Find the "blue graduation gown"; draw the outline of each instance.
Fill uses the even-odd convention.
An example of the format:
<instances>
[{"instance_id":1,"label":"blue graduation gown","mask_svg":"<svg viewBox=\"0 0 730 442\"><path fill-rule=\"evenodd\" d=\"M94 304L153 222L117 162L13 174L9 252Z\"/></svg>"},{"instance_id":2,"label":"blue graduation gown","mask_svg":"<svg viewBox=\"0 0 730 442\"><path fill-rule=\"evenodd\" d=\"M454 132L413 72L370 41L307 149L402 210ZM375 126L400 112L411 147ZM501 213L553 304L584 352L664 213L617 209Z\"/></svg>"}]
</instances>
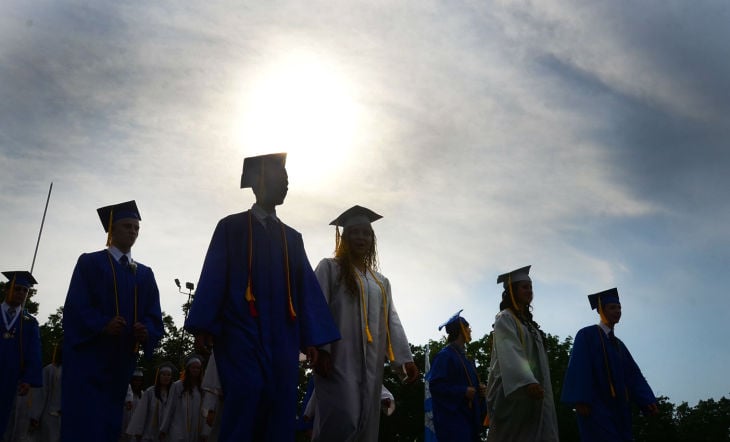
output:
<instances>
[{"instance_id":1,"label":"blue graduation gown","mask_svg":"<svg viewBox=\"0 0 730 442\"><path fill-rule=\"evenodd\" d=\"M80 255L73 273L64 307L63 323L64 337L63 348L64 366L62 380L62 440L67 442L84 440L89 441L116 441L121 431L124 402L130 377L137 361L133 331L134 317L134 288L137 283L137 320L146 326L149 337L142 347L146 357L151 357L154 349L163 333L163 328L158 290L152 270L138 262L136 272L118 263L107 250ZM104 326L116 315L114 275L116 279L119 308L119 314L126 319L127 326L121 336L113 336L103 333Z\"/></svg>"},{"instance_id":2,"label":"blue graduation gown","mask_svg":"<svg viewBox=\"0 0 730 442\"><path fill-rule=\"evenodd\" d=\"M216 362L224 395L224 408L221 425L221 441L294 441L297 408L298 354L309 346L318 346L337 340L340 336L305 252L301 234L284 224L289 260L289 279L296 318L290 319L286 276L285 255L280 224L266 229L249 210L223 218L214 231L185 327L191 333L207 332L214 336ZM245 295L249 274L249 224L253 232L251 275L257 317L253 316Z\"/></svg>"},{"instance_id":3,"label":"blue graduation gown","mask_svg":"<svg viewBox=\"0 0 730 442\"><path fill-rule=\"evenodd\" d=\"M617 345L612 344L600 326L595 325L583 328L576 335L563 386L561 401L573 408L578 402L590 405L591 413L586 418L577 414L581 441L632 441L631 401L642 407L656 402L655 396L625 345L616 338ZM609 378L612 382L615 397L612 396Z\"/></svg>"},{"instance_id":4,"label":"blue graduation gown","mask_svg":"<svg viewBox=\"0 0 730 442\"><path fill-rule=\"evenodd\" d=\"M14 407L19 383L27 383L34 387L42 387L42 375L41 352L39 329L37 320L23 311L10 329L6 329L4 321L0 318L0 436L4 434L11 411ZM4 338L7 331L12 337ZM0 316L5 314L0 308Z\"/></svg>"},{"instance_id":5,"label":"blue graduation gown","mask_svg":"<svg viewBox=\"0 0 730 442\"><path fill-rule=\"evenodd\" d=\"M485 399L479 396L479 381L474 363L466 357L465 353L454 345L450 344L445 347L435 356L429 372L426 376L428 381L432 399L433 411L433 421L437 439L441 442L456 441L479 441L482 430L482 424L486 411L486 404ZM477 392L471 403L464 397L468 386L474 387Z\"/></svg>"}]
</instances>

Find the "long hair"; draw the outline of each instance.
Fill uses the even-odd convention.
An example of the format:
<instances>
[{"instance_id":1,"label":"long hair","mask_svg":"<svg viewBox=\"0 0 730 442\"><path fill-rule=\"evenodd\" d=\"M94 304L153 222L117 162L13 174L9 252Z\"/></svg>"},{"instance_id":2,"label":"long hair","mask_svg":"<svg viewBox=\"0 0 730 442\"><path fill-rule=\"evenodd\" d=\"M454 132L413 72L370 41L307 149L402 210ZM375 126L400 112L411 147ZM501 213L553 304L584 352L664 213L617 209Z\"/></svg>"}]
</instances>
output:
<instances>
[{"instance_id":1,"label":"long hair","mask_svg":"<svg viewBox=\"0 0 730 442\"><path fill-rule=\"evenodd\" d=\"M154 388L154 394L156 398L157 399L161 401L162 399L161 395L163 387L161 383L161 377L159 372L158 371L156 378ZM175 372L171 371L170 376L170 381L167 386L164 387L168 392L173 381L173 377L174 373Z\"/></svg>"},{"instance_id":2,"label":"long hair","mask_svg":"<svg viewBox=\"0 0 730 442\"><path fill-rule=\"evenodd\" d=\"M507 290L504 290L502 294L502 300L499 306L500 311L507 309L510 309L515 316L529 329L534 330L541 335L543 343L545 346L546 335L541 329L539 325L533 318L532 310L533 308L531 304L527 306L527 308L518 309L516 305L512 302L512 298ZM513 282L511 288L513 293L516 291L518 282Z\"/></svg>"},{"instance_id":3,"label":"long hair","mask_svg":"<svg viewBox=\"0 0 730 442\"><path fill-rule=\"evenodd\" d=\"M335 260L340 264L340 282L345 284L345 286L351 294L355 295L359 294L359 289L355 273L355 267L352 256L350 251L348 229L346 227L340 237L338 229L337 231L335 255ZM374 271L378 271L378 266L376 238L374 231L370 228L372 236L372 243L370 249L364 259L364 264Z\"/></svg>"},{"instance_id":4,"label":"long hair","mask_svg":"<svg viewBox=\"0 0 730 442\"><path fill-rule=\"evenodd\" d=\"M192 376L191 377L188 369L186 367L186 375L183 380L183 393L188 392L192 392L194 388L200 390L202 381L203 373L202 362L201 364L201 369L199 374L195 380Z\"/></svg>"}]
</instances>

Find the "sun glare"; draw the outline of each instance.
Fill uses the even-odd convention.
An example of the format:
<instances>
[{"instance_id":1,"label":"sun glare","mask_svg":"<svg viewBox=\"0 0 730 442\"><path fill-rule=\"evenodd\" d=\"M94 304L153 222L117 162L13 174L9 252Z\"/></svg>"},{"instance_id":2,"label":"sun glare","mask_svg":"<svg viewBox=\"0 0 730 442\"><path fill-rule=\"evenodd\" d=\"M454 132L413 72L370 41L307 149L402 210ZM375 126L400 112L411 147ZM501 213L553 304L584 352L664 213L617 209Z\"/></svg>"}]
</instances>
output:
<instances>
[{"instance_id":1,"label":"sun glare","mask_svg":"<svg viewBox=\"0 0 730 442\"><path fill-rule=\"evenodd\" d=\"M320 183L332 165L344 160L354 141L357 116L357 105L345 78L333 67L315 57L292 56L266 70L258 80L253 82L244 98L240 131L241 144L246 154L288 151L287 167L291 181L302 180Z\"/></svg>"}]
</instances>

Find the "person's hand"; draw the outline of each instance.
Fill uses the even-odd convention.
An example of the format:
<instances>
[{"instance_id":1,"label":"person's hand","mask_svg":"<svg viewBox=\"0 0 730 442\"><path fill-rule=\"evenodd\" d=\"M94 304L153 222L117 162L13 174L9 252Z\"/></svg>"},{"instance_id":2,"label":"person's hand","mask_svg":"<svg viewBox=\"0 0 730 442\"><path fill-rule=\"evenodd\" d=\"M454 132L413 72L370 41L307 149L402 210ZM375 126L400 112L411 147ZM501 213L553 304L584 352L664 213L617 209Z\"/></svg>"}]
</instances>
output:
<instances>
[{"instance_id":1,"label":"person's hand","mask_svg":"<svg viewBox=\"0 0 730 442\"><path fill-rule=\"evenodd\" d=\"M29 383L21 382L18 386L17 392L19 396L24 396L28 393L30 389L30 385Z\"/></svg>"},{"instance_id":2,"label":"person's hand","mask_svg":"<svg viewBox=\"0 0 730 442\"><path fill-rule=\"evenodd\" d=\"M148 336L148 332L146 326L140 322L136 322L133 326L133 331L135 338L137 342L142 343L146 342Z\"/></svg>"},{"instance_id":3,"label":"person's hand","mask_svg":"<svg viewBox=\"0 0 730 442\"><path fill-rule=\"evenodd\" d=\"M544 398L544 390L542 386L538 383L534 383L526 386L527 393L530 398L535 400L539 400Z\"/></svg>"},{"instance_id":4,"label":"person's hand","mask_svg":"<svg viewBox=\"0 0 730 442\"><path fill-rule=\"evenodd\" d=\"M310 366L312 366L316 365L318 361L318 357L319 353L316 347L312 346L310 346L306 348L306 357L308 362Z\"/></svg>"},{"instance_id":5,"label":"person's hand","mask_svg":"<svg viewBox=\"0 0 730 442\"><path fill-rule=\"evenodd\" d=\"M479 396L485 398L487 395L487 387L485 384L481 383L479 385Z\"/></svg>"},{"instance_id":6,"label":"person's hand","mask_svg":"<svg viewBox=\"0 0 730 442\"><path fill-rule=\"evenodd\" d=\"M212 427L215 421L215 410L209 410L206 416L206 424L211 427Z\"/></svg>"},{"instance_id":7,"label":"person's hand","mask_svg":"<svg viewBox=\"0 0 730 442\"><path fill-rule=\"evenodd\" d=\"M106 325L103 330L104 333L114 336L120 336L124 330L127 324L125 318L121 316L115 316Z\"/></svg>"},{"instance_id":8,"label":"person's hand","mask_svg":"<svg viewBox=\"0 0 730 442\"><path fill-rule=\"evenodd\" d=\"M467 400L471 401L474 397L476 394L476 389L473 387L470 386L466 388L465 396Z\"/></svg>"},{"instance_id":9,"label":"person's hand","mask_svg":"<svg viewBox=\"0 0 730 442\"><path fill-rule=\"evenodd\" d=\"M39 428L40 424L39 420L31 418L30 421L30 427L31 429L35 429Z\"/></svg>"},{"instance_id":10,"label":"person's hand","mask_svg":"<svg viewBox=\"0 0 730 442\"><path fill-rule=\"evenodd\" d=\"M313 369L316 374L323 377L329 377L332 373L333 369L332 360L331 356L329 352L325 350L318 350L317 362L313 365Z\"/></svg>"},{"instance_id":11,"label":"person's hand","mask_svg":"<svg viewBox=\"0 0 730 442\"><path fill-rule=\"evenodd\" d=\"M132 402L130 401L126 401L125 404L126 410L131 410L132 408Z\"/></svg>"},{"instance_id":12,"label":"person's hand","mask_svg":"<svg viewBox=\"0 0 730 442\"><path fill-rule=\"evenodd\" d=\"M158 437L160 441L161 440L164 440L166 437L166 433L164 432L160 432Z\"/></svg>"},{"instance_id":13,"label":"person's hand","mask_svg":"<svg viewBox=\"0 0 730 442\"><path fill-rule=\"evenodd\" d=\"M588 417L591 413L591 407L589 404L583 403L577 403L575 407L576 412L581 416Z\"/></svg>"},{"instance_id":14,"label":"person's hand","mask_svg":"<svg viewBox=\"0 0 730 442\"><path fill-rule=\"evenodd\" d=\"M213 336L206 332L201 332L195 336L195 347L197 351L206 357L210 356L213 346Z\"/></svg>"},{"instance_id":15,"label":"person's hand","mask_svg":"<svg viewBox=\"0 0 730 442\"><path fill-rule=\"evenodd\" d=\"M654 416L658 415L659 411L658 407L656 403L652 403L644 407L644 412L645 414L650 416Z\"/></svg>"},{"instance_id":16,"label":"person's hand","mask_svg":"<svg viewBox=\"0 0 730 442\"><path fill-rule=\"evenodd\" d=\"M412 383L418 379L419 373L419 369L413 361L404 363L404 368L407 376L405 380L406 383Z\"/></svg>"}]
</instances>

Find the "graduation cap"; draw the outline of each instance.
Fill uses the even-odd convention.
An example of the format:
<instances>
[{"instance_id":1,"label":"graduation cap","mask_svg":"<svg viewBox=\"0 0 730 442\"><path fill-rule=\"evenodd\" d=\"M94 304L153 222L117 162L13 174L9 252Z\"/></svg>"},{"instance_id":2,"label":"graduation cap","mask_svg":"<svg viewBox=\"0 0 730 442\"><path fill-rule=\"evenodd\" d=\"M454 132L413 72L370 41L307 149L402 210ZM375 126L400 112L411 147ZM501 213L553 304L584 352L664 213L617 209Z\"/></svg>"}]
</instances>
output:
<instances>
[{"instance_id":1,"label":"graduation cap","mask_svg":"<svg viewBox=\"0 0 730 442\"><path fill-rule=\"evenodd\" d=\"M144 371L143 367L136 367L132 374L132 377L144 377Z\"/></svg>"},{"instance_id":2,"label":"graduation cap","mask_svg":"<svg viewBox=\"0 0 730 442\"><path fill-rule=\"evenodd\" d=\"M341 214L329 224L336 226L345 228L359 224L369 224L382 218L382 216L367 208L357 205L355 205Z\"/></svg>"},{"instance_id":3,"label":"graduation cap","mask_svg":"<svg viewBox=\"0 0 730 442\"><path fill-rule=\"evenodd\" d=\"M10 288L14 288L15 285L22 286L27 288L31 288L35 284L37 284L37 282L30 272L26 271L7 271L2 273L10 282Z\"/></svg>"},{"instance_id":4,"label":"graduation cap","mask_svg":"<svg viewBox=\"0 0 730 442\"><path fill-rule=\"evenodd\" d=\"M463 310L463 308L453 315L445 322L438 327L439 331L445 327L447 334L452 335L456 335L460 331L463 335L467 343L471 341L471 332L466 328L470 325L467 320L459 315Z\"/></svg>"},{"instance_id":5,"label":"graduation cap","mask_svg":"<svg viewBox=\"0 0 730 442\"><path fill-rule=\"evenodd\" d=\"M617 288L614 288L600 292L594 294L588 295L588 299L591 307L591 309L600 309L607 304L611 303L620 304Z\"/></svg>"},{"instance_id":6,"label":"graduation cap","mask_svg":"<svg viewBox=\"0 0 730 442\"><path fill-rule=\"evenodd\" d=\"M135 200L124 202L99 208L96 209L105 232L109 232L111 230L111 226L120 219L131 218L141 220L141 218Z\"/></svg>"},{"instance_id":7,"label":"graduation cap","mask_svg":"<svg viewBox=\"0 0 730 442\"><path fill-rule=\"evenodd\" d=\"M461 309L453 315L445 322L440 325L439 325L438 329L439 331L446 327L448 333L451 324L453 324L460 319L464 320L465 321L466 320L462 318L461 319L460 314L463 310L464 309Z\"/></svg>"},{"instance_id":8,"label":"graduation cap","mask_svg":"<svg viewBox=\"0 0 730 442\"><path fill-rule=\"evenodd\" d=\"M193 354L188 355L185 360L185 366L186 368L190 366L192 364L196 362L200 363L202 367L202 365L203 361L201 356L197 354L193 353Z\"/></svg>"},{"instance_id":9,"label":"graduation cap","mask_svg":"<svg viewBox=\"0 0 730 442\"><path fill-rule=\"evenodd\" d=\"M243 167L241 178L241 188L253 187L258 182L259 178L263 175L265 170L272 168L279 168L284 169L286 161L287 153L275 153L244 158Z\"/></svg>"},{"instance_id":10,"label":"graduation cap","mask_svg":"<svg viewBox=\"0 0 730 442\"><path fill-rule=\"evenodd\" d=\"M515 282L526 281L531 281L529 274L530 269L531 265L526 266L498 276L497 283L502 283L506 289L508 285Z\"/></svg>"}]
</instances>

